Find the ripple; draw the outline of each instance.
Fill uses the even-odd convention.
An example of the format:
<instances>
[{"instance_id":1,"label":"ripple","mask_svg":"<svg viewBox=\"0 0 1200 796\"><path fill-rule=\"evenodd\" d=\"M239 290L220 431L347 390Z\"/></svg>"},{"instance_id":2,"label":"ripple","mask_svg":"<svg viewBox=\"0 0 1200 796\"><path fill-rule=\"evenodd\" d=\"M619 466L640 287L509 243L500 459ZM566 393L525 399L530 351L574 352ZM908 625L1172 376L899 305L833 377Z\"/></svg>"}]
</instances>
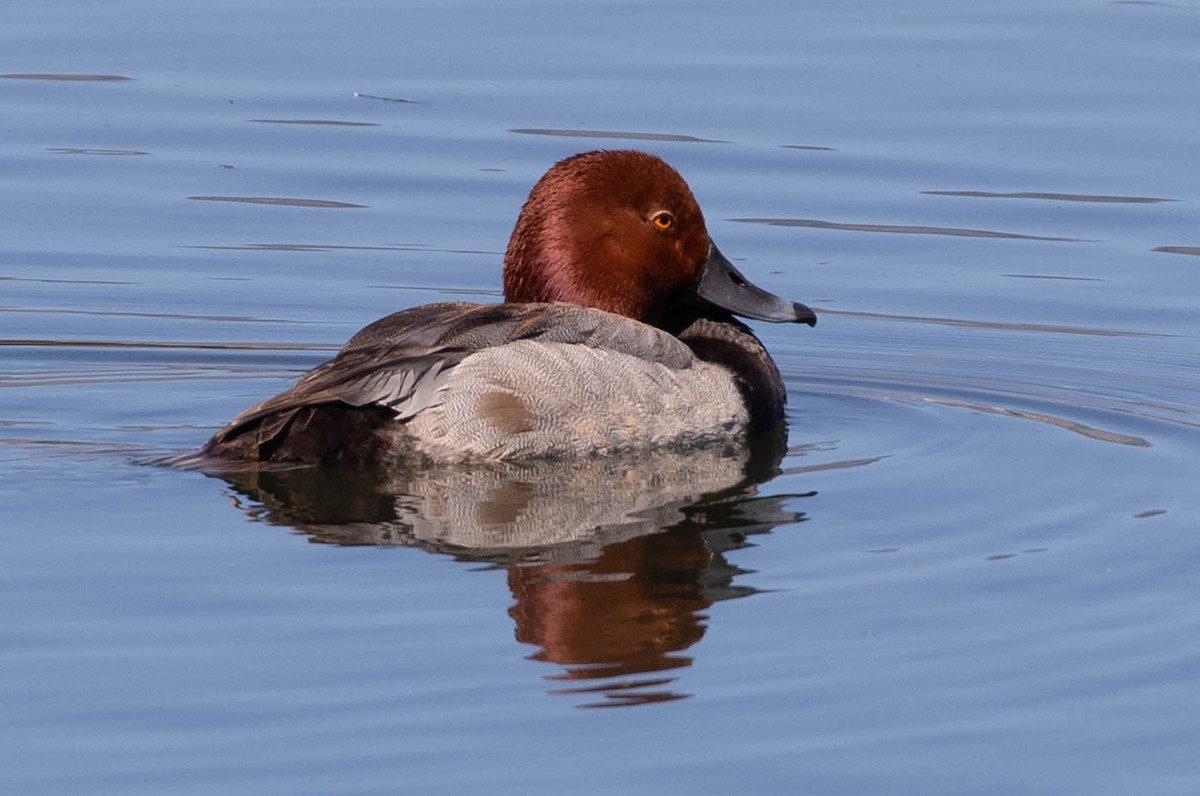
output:
<instances>
[{"instance_id":1,"label":"ripple","mask_svg":"<svg viewBox=\"0 0 1200 796\"><path fill-rule=\"evenodd\" d=\"M1200 6L1192 5L1161 2L1154 0L1112 0L1113 4L1123 5L1154 6L1168 8L1190 10L1200 10Z\"/></svg>"},{"instance_id":2,"label":"ripple","mask_svg":"<svg viewBox=\"0 0 1200 796\"><path fill-rule=\"evenodd\" d=\"M338 351L339 345L284 342L227 342L185 341L133 341L111 340L74 340L24 338L26 339L0 339L0 347L96 348L125 349L227 350L236 351Z\"/></svg>"},{"instance_id":3,"label":"ripple","mask_svg":"<svg viewBox=\"0 0 1200 796\"><path fill-rule=\"evenodd\" d=\"M102 156L146 156L151 154L149 152L136 150L107 149L87 148L77 148L56 147L52 148L47 148L45 151L55 154Z\"/></svg>"},{"instance_id":4,"label":"ripple","mask_svg":"<svg viewBox=\"0 0 1200 796\"><path fill-rule=\"evenodd\" d=\"M953 236L958 237L991 238L1059 242L1097 242L1092 240L1064 237L1051 237L999 231L962 228L927 226L893 225L866 223L847 223L813 219L790 218L751 217L749 218L729 218L730 222L760 224L772 226L803 227L842 231Z\"/></svg>"},{"instance_id":5,"label":"ripple","mask_svg":"<svg viewBox=\"0 0 1200 796\"><path fill-rule=\"evenodd\" d=\"M730 143L722 140L707 139L689 135L658 133L572 129L540 128L510 128L509 132L520 134L583 138L620 139L644 141L712 143Z\"/></svg>"},{"instance_id":6,"label":"ripple","mask_svg":"<svg viewBox=\"0 0 1200 796\"><path fill-rule=\"evenodd\" d=\"M1095 440L1137 447L1152 447L1151 442L1141 437L1095 427L1063 417L1039 412L1026 411L1005 406L979 402L927 397L916 397L917 400L948 407L969 409L973 411L1035 421L1058 427Z\"/></svg>"},{"instance_id":7,"label":"ripple","mask_svg":"<svg viewBox=\"0 0 1200 796\"><path fill-rule=\"evenodd\" d=\"M268 318L249 316L130 311L116 310L85 310L58 308L30 308L0 307L0 313L47 315L64 315L94 317L125 317L170 320L186 320L249 323L296 324L315 323L298 319ZM0 340L0 345L25 344L18 341Z\"/></svg>"},{"instance_id":8,"label":"ripple","mask_svg":"<svg viewBox=\"0 0 1200 796\"><path fill-rule=\"evenodd\" d=\"M1150 404L1136 397L1137 385L1125 391L1132 394L1123 397L1117 385L1102 385L1089 389L1048 381L1031 373L1005 374L998 370L981 374L987 363L962 364L963 372L949 376L944 361L935 372L931 364L907 360L886 366L808 365L802 381L804 394L831 397L841 413L854 404L848 398L892 406L931 407L985 414L1053 427L1093 441L1135 448L1153 448L1155 444L1145 431L1159 429L1164 436L1200 431L1200 413L1193 407ZM923 443L945 436L946 432L924 429L919 431L906 420L892 426L897 430L907 428ZM885 456L825 464L827 470L872 464ZM853 411L853 415L862 420L884 417L888 414L868 406Z\"/></svg>"},{"instance_id":9,"label":"ripple","mask_svg":"<svg viewBox=\"0 0 1200 796\"><path fill-rule=\"evenodd\" d=\"M275 197L231 196L188 196L188 200L238 203L315 208L367 208L365 205L329 200L302 198Z\"/></svg>"},{"instance_id":10,"label":"ripple","mask_svg":"<svg viewBox=\"0 0 1200 796\"><path fill-rule=\"evenodd\" d=\"M445 254L458 254L502 256L504 252L492 250L435 248L425 244L407 243L368 245L329 244L313 243L244 243L242 244L177 244L178 248L209 250L292 252L364 251L398 251L429 252ZM499 291L492 291L493 295L500 295Z\"/></svg>"},{"instance_id":11,"label":"ripple","mask_svg":"<svg viewBox=\"0 0 1200 796\"><path fill-rule=\"evenodd\" d=\"M80 82L110 82L133 81L135 78L117 75L90 74L52 73L16 73L0 75L1 78L21 80Z\"/></svg>"},{"instance_id":12,"label":"ripple","mask_svg":"<svg viewBox=\"0 0 1200 796\"><path fill-rule=\"evenodd\" d=\"M389 97L358 92L353 92L352 96L356 98L373 100L401 104L412 104L421 105L428 104L420 101L397 97Z\"/></svg>"},{"instance_id":13,"label":"ripple","mask_svg":"<svg viewBox=\"0 0 1200 796\"><path fill-rule=\"evenodd\" d=\"M866 458L843 460L813 465L785 467L781 470L781 474L792 475L855 468L873 464L889 457L886 456L876 456Z\"/></svg>"},{"instance_id":14,"label":"ripple","mask_svg":"<svg viewBox=\"0 0 1200 796\"><path fill-rule=\"evenodd\" d=\"M274 374L261 366L249 366L239 369L225 365L217 366L194 364L162 364L142 366L124 366L113 363L62 370L41 370L13 373L0 372L0 389L35 388L53 388L115 384L137 384L163 382L256 380L271 375L291 375L293 371L277 368Z\"/></svg>"},{"instance_id":15,"label":"ripple","mask_svg":"<svg viewBox=\"0 0 1200 796\"><path fill-rule=\"evenodd\" d=\"M921 194L942 196L980 198L1021 199L1094 203L1118 203L1141 204L1176 202L1181 200L1167 198L1132 196L1079 194L1046 192L997 192L974 190L924 190Z\"/></svg>"},{"instance_id":16,"label":"ripple","mask_svg":"<svg viewBox=\"0 0 1200 796\"><path fill-rule=\"evenodd\" d=\"M32 449L28 458L74 458L82 454L109 457L115 455L141 454L150 450L146 446L134 443L124 443L107 441L102 442L79 440L0 437L0 447L18 449Z\"/></svg>"},{"instance_id":17,"label":"ripple","mask_svg":"<svg viewBox=\"0 0 1200 796\"><path fill-rule=\"evenodd\" d=\"M376 127L381 126L379 123L338 120L316 119L249 119L248 121L252 123L290 125L337 126L342 127Z\"/></svg>"},{"instance_id":18,"label":"ripple","mask_svg":"<svg viewBox=\"0 0 1200 796\"><path fill-rule=\"evenodd\" d=\"M1172 338L1178 336L1151 332L1107 329L1092 327L1077 327L1061 325L986 321L974 319L927 316L913 316L887 313L826 309L821 310L822 314L837 316L928 324L955 327L1020 332L1062 334L1109 337L1158 338Z\"/></svg>"},{"instance_id":19,"label":"ripple","mask_svg":"<svg viewBox=\"0 0 1200 796\"><path fill-rule=\"evenodd\" d=\"M23 282L45 284L101 285L138 285L138 282L119 280L104 280L94 279L90 280L41 277L21 277L4 275L0 277L0 281Z\"/></svg>"},{"instance_id":20,"label":"ripple","mask_svg":"<svg viewBox=\"0 0 1200 796\"><path fill-rule=\"evenodd\" d=\"M363 251L436 251L419 244L367 245L351 245L308 243L246 243L221 245L181 244L179 248L214 250L296 252L322 252L346 250Z\"/></svg>"},{"instance_id":21,"label":"ripple","mask_svg":"<svg viewBox=\"0 0 1200 796\"><path fill-rule=\"evenodd\" d=\"M1086 282L1103 282L1108 280L1095 277L1086 277L1059 275L1043 274L1017 274L1003 274L1002 276L1006 278L1029 279L1054 280Z\"/></svg>"}]
</instances>

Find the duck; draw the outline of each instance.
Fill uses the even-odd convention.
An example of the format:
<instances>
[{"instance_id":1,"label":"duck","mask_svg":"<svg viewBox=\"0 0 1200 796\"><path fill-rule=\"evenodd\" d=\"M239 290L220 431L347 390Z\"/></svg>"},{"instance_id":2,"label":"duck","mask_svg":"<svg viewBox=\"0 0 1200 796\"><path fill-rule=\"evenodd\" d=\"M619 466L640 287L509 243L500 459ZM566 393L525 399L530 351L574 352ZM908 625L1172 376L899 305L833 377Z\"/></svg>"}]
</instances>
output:
<instances>
[{"instance_id":1,"label":"duck","mask_svg":"<svg viewBox=\"0 0 1200 796\"><path fill-rule=\"evenodd\" d=\"M636 150L601 150L577 154L555 163L534 185L519 214L503 258L503 303L440 302L401 310L363 327L329 360L303 375L292 387L245 410L212 436L197 453L200 461L239 467L340 466L391 466L579 458L730 441L778 428L784 421L786 391L780 372L761 341L738 318L816 326L814 310L759 288L738 271L710 239L699 204L682 176L659 156Z\"/></svg>"}]
</instances>

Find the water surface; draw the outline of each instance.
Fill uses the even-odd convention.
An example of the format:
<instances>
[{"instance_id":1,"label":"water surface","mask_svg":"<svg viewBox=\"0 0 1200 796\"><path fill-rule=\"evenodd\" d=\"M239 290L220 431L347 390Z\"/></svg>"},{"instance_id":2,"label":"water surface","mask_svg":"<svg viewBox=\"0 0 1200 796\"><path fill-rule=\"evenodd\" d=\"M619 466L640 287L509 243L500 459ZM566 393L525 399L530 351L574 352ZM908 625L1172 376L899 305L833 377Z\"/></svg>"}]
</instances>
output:
<instances>
[{"instance_id":1,"label":"water surface","mask_svg":"<svg viewBox=\"0 0 1200 796\"><path fill-rule=\"evenodd\" d=\"M8 112L0 142L0 528L0 790L16 793L834 793L1195 792L1198 725L1197 463L1200 459L1198 155L1200 6L1087 0L954 3L522 3L286 4L266 0L183 9L74 2L7 8L0 30L0 98ZM818 309L816 329L756 325L789 385L789 429L774 445L549 472L212 477L144 462L193 449L240 409L288 385L372 319L425 301L499 299L499 260L523 196L551 162L582 149L627 146L660 153L689 179L720 247L756 283Z\"/></svg>"}]
</instances>

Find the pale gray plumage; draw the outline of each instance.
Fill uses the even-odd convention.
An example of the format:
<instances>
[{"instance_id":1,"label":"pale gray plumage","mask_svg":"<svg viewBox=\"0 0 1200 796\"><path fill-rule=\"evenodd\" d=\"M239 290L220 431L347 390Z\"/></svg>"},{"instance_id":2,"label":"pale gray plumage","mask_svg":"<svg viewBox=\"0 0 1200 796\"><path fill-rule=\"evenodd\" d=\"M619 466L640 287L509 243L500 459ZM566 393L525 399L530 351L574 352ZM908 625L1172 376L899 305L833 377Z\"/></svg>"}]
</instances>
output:
<instances>
[{"instance_id":1,"label":"pale gray plumage","mask_svg":"<svg viewBox=\"0 0 1200 796\"><path fill-rule=\"evenodd\" d=\"M605 311L565 304L490 304L448 303L418 307L388 316L359 331L335 357L302 377L293 387L245 411L209 441L208 453L221 453L223 447L253 445L260 453L284 443L298 411L323 406L384 409L392 422L374 432L386 447L440 460L582 454L631 446L708 439L746 426L745 411L728 412L741 404L729 379L702 378L713 365L698 362L689 346L663 330ZM722 407L710 418L694 405ZM670 417L683 425L677 430L662 424ZM585 427L593 432L591 443L579 431ZM313 420L310 414L302 421L306 429ZM537 383L531 383L528 374L538 374ZM527 433L531 423L540 433Z\"/></svg>"}]
</instances>

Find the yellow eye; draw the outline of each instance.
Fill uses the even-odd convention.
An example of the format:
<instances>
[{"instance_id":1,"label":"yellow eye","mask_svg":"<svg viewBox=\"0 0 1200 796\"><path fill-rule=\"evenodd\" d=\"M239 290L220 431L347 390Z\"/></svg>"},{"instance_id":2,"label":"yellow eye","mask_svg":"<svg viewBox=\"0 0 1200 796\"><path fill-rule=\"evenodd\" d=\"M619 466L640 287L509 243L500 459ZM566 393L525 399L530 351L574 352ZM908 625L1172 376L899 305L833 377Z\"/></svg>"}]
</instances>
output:
<instances>
[{"instance_id":1,"label":"yellow eye","mask_svg":"<svg viewBox=\"0 0 1200 796\"><path fill-rule=\"evenodd\" d=\"M660 211L653 215L652 220L656 227L662 230L666 230L671 228L674 222L674 218L672 214L666 211Z\"/></svg>"}]
</instances>

